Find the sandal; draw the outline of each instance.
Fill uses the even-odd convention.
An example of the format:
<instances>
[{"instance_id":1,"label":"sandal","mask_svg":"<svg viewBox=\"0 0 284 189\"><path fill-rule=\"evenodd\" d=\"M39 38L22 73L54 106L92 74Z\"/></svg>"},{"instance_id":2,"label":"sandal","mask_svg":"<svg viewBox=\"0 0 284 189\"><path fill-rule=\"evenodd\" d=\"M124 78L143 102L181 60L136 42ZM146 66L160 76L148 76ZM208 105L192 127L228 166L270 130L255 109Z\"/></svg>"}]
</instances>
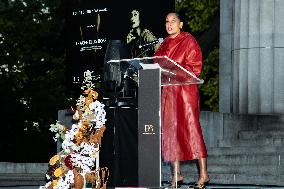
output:
<instances>
[{"instance_id":1,"label":"sandal","mask_svg":"<svg viewBox=\"0 0 284 189\"><path fill-rule=\"evenodd\" d=\"M192 185L187 188L189 189L205 189L207 184L208 184L208 180L207 182L201 183L195 183L195 185Z\"/></svg>"},{"instance_id":2,"label":"sandal","mask_svg":"<svg viewBox=\"0 0 284 189\"><path fill-rule=\"evenodd\" d=\"M178 188L182 187L180 186L183 185L183 180L180 180L174 183L174 184L170 182L169 187Z\"/></svg>"}]
</instances>

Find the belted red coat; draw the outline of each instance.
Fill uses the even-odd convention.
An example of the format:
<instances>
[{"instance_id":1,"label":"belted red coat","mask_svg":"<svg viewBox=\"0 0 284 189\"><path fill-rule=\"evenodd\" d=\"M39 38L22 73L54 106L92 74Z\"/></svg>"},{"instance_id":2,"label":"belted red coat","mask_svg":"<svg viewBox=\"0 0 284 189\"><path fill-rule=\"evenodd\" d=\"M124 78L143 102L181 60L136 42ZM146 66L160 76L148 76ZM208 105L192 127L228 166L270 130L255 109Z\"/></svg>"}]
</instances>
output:
<instances>
[{"instance_id":1,"label":"belted red coat","mask_svg":"<svg viewBox=\"0 0 284 189\"><path fill-rule=\"evenodd\" d=\"M203 137L202 131L199 120L200 108L198 87L197 83L192 85L164 86L162 90L162 153L164 161L173 161L178 160L180 161L198 159L207 157L207 152ZM186 32L182 32L174 38L167 37L155 53L155 56L166 56L173 60L189 71L193 73L199 78L202 68L202 53L200 47L194 37L190 34Z\"/></svg>"}]
</instances>

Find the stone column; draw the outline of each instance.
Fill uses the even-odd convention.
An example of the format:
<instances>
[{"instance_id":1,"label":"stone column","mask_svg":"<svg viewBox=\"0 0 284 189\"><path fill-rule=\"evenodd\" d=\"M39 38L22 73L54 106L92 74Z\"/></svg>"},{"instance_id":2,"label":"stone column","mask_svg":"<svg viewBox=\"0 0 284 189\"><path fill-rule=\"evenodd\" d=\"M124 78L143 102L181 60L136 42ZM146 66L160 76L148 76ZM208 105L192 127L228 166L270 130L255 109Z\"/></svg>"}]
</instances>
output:
<instances>
[{"instance_id":1,"label":"stone column","mask_svg":"<svg viewBox=\"0 0 284 189\"><path fill-rule=\"evenodd\" d=\"M220 65L220 112L229 113L252 114L284 114L284 0L220 0Z\"/></svg>"}]
</instances>

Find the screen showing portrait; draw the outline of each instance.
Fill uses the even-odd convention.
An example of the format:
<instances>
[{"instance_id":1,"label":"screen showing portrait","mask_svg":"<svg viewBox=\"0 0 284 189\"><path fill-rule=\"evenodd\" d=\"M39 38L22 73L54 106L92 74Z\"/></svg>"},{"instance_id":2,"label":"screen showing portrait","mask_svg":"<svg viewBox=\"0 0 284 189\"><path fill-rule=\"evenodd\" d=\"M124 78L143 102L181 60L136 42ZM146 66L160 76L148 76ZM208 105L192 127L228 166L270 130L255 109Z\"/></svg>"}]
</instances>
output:
<instances>
[{"instance_id":1,"label":"screen showing portrait","mask_svg":"<svg viewBox=\"0 0 284 189\"><path fill-rule=\"evenodd\" d=\"M66 29L65 33L66 39L67 58L66 59L67 81L69 84L80 83L83 76L83 72L87 70L93 71L98 83L104 80L105 65L106 61L111 59L130 58L152 56L155 50L166 34L165 31L165 23L164 19L166 14L170 11L174 10L174 0L157 0L153 1L147 0L140 1L122 0L119 1L115 0L94 1L88 0L75 0L71 1L66 1Z\"/></svg>"}]
</instances>

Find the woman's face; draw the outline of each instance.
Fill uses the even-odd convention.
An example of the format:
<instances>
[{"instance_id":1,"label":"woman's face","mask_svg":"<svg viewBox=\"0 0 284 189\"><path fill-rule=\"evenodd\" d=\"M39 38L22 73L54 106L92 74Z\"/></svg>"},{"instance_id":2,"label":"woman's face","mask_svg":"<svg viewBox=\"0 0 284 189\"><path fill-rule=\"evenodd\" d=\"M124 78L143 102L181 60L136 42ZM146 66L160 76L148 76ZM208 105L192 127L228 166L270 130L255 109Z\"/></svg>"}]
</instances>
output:
<instances>
[{"instance_id":1,"label":"woman's face","mask_svg":"<svg viewBox=\"0 0 284 189\"><path fill-rule=\"evenodd\" d=\"M137 28L140 24L139 12L137 10L133 10L131 13L131 17L130 21L131 19L132 28Z\"/></svg>"},{"instance_id":2,"label":"woman's face","mask_svg":"<svg viewBox=\"0 0 284 189\"><path fill-rule=\"evenodd\" d=\"M182 23L175 13L169 13L166 18L166 30L167 32L172 38L177 36L180 32L183 25L183 21Z\"/></svg>"}]
</instances>

